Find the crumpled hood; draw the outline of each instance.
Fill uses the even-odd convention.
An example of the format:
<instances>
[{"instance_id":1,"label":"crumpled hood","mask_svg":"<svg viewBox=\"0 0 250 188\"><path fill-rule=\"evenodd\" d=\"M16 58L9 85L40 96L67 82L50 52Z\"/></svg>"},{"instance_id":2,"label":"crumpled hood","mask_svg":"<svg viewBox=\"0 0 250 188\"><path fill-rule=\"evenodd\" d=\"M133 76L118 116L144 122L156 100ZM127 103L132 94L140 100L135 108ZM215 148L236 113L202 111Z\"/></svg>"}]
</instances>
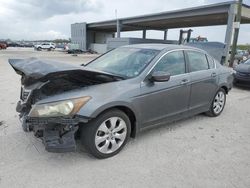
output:
<instances>
[{"instance_id":1,"label":"crumpled hood","mask_svg":"<svg viewBox=\"0 0 250 188\"><path fill-rule=\"evenodd\" d=\"M248 64L239 64L239 65L235 67L235 70L239 72L248 73L250 73L250 65Z\"/></svg>"},{"instance_id":2,"label":"crumpled hood","mask_svg":"<svg viewBox=\"0 0 250 188\"><path fill-rule=\"evenodd\" d=\"M10 64L19 75L22 75L22 84L28 85L34 83L38 81L43 81L52 80L56 78L61 78L73 80L77 80L78 83L82 81L92 83L103 83L117 80L122 78L121 77L111 74L104 72L87 69L86 67L81 66L77 65L73 65L47 60L43 60L35 58L30 58L28 59L9 59Z\"/></svg>"},{"instance_id":3,"label":"crumpled hood","mask_svg":"<svg viewBox=\"0 0 250 188\"><path fill-rule=\"evenodd\" d=\"M35 79L38 79L45 76L50 73L57 72L59 72L73 70L81 68L73 65L47 60L43 60L35 58L30 58L28 59L9 59L9 62L18 74L23 74L26 76L31 77Z\"/></svg>"}]
</instances>

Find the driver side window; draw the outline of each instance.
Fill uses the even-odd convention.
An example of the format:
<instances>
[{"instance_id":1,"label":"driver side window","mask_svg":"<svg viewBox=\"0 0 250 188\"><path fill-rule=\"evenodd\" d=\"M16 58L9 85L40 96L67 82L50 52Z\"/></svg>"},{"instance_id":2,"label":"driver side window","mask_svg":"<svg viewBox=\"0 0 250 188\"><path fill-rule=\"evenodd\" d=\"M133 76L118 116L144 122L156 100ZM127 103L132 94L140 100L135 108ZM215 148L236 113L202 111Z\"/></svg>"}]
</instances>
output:
<instances>
[{"instance_id":1,"label":"driver side window","mask_svg":"<svg viewBox=\"0 0 250 188\"><path fill-rule=\"evenodd\" d=\"M185 62L184 55L183 51L173 51L175 52L171 52L162 57L155 67L154 68L154 72L159 71L163 71L168 73L172 76L182 74L186 73L185 72Z\"/></svg>"}]
</instances>

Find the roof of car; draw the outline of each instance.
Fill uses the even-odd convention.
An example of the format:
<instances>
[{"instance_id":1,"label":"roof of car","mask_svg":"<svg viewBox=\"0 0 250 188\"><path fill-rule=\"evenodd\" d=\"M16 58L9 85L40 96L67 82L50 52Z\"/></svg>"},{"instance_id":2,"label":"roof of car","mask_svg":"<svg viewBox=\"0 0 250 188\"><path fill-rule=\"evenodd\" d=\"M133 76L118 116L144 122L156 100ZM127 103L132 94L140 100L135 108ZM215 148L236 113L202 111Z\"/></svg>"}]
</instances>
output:
<instances>
[{"instance_id":1,"label":"roof of car","mask_svg":"<svg viewBox=\"0 0 250 188\"><path fill-rule=\"evenodd\" d=\"M166 51L177 49L194 49L202 51L201 49L188 46L184 45L167 44L153 43L146 43L142 44L135 44L123 46L124 47L131 47L138 48L147 49L164 50L168 50Z\"/></svg>"}]
</instances>

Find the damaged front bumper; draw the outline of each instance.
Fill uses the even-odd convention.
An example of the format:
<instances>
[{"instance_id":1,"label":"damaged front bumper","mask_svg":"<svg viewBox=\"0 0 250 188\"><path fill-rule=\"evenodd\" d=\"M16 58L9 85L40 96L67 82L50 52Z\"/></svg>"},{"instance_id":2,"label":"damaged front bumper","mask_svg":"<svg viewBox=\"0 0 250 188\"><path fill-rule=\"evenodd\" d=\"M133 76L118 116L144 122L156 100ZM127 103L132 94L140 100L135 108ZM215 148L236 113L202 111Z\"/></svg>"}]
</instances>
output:
<instances>
[{"instance_id":1,"label":"damaged front bumper","mask_svg":"<svg viewBox=\"0 0 250 188\"><path fill-rule=\"evenodd\" d=\"M22 121L23 126L25 125L28 131L33 131L35 136L42 139L45 146L45 149L50 152L72 152L76 150L76 147L75 134L79 127L79 123L84 123L88 122L88 119L86 118L76 116L74 117L58 117L42 118L23 116Z\"/></svg>"}]
</instances>

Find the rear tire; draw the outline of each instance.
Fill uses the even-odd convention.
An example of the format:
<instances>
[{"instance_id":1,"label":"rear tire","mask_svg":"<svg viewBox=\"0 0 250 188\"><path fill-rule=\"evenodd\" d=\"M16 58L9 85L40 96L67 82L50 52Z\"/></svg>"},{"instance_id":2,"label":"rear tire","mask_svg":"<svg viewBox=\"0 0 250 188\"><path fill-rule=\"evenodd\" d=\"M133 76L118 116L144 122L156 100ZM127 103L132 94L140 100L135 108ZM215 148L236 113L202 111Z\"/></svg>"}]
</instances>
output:
<instances>
[{"instance_id":1,"label":"rear tire","mask_svg":"<svg viewBox=\"0 0 250 188\"><path fill-rule=\"evenodd\" d=\"M130 136L131 128L131 124L128 116L124 112L117 109L112 109L101 114L96 118L92 120L86 125L82 125L81 132L81 141L84 146L88 152L97 158L102 159L111 157L119 153L125 145Z\"/></svg>"},{"instance_id":2,"label":"rear tire","mask_svg":"<svg viewBox=\"0 0 250 188\"><path fill-rule=\"evenodd\" d=\"M211 104L210 108L208 112L206 112L206 116L207 115L211 117L214 117L219 116L222 112L225 106L226 100L226 93L224 89L222 88L220 88L216 93Z\"/></svg>"}]
</instances>

